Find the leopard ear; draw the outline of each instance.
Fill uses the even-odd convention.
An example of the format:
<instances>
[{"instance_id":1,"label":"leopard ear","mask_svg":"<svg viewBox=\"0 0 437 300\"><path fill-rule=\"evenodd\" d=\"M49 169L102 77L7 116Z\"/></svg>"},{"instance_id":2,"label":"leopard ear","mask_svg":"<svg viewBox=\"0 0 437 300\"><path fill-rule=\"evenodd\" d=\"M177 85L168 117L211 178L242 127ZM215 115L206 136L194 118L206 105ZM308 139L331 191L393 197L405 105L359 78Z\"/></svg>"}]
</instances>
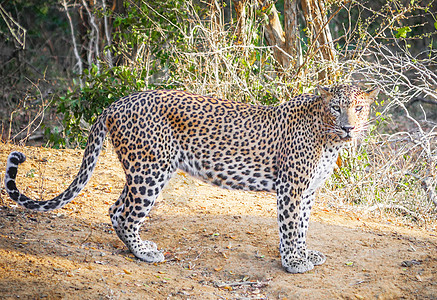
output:
<instances>
[{"instance_id":1,"label":"leopard ear","mask_svg":"<svg viewBox=\"0 0 437 300\"><path fill-rule=\"evenodd\" d=\"M380 88L376 88L368 92L366 92L368 98L370 103L372 103L377 97L380 91Z\"/></svg>"},{"instance_id":2,"label":"leopard ear","mask_svg":"<svg viewBox=\"0 0 437 300\"><path fill-rule=\"evenodd\" d=\"M330 92L328 87L323 87L319 85L317 85L317 88L321 96L325 103L328 103L330 99L334 98L333 97L333 94Z\"/></svg>"}]
</instances>

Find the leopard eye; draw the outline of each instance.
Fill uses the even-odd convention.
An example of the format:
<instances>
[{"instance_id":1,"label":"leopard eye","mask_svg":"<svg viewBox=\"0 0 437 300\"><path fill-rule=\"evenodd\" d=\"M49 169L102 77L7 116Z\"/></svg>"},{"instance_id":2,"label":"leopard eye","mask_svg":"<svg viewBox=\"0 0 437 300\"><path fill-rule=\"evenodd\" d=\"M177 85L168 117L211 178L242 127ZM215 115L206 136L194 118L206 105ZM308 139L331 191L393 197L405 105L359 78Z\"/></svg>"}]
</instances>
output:
<instances>
[{"instance_id":1,"label":"leopard eye","mask_svg":"<svg viewBox=\"0 0 437 300\"><path fill-rule=\"evenodd\" d=\"M361 112L363 108L363 106L359 106L355 107L356 112Z\"/></svg>"},{"instance_id":2,"label":"leopard eye","mask_svg":"<svg viewBox=\"0 0 437 300\"><path fill-rule=\"evenodd\" d=\"M340 107L337 105L333 105L332 108L334 111L339 112L340 112Z\"/></svg>"}]
</instances>

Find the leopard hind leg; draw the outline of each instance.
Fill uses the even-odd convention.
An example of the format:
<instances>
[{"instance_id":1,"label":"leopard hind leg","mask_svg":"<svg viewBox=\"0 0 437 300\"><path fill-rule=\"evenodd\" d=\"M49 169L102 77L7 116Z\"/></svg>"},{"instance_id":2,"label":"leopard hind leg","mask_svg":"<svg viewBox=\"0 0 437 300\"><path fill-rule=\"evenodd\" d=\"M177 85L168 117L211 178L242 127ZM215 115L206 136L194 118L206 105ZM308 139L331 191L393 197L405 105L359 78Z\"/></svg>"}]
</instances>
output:
<instances>
[{"instance_id":1,"label":"leopard hind leg","mask_svg":"<svg viewBox=\"0 0 437 300\"><path fill-rule=\"evenodd\" d=\"M140 259L149 263L160 262L164 260L164 256L161 251L158 251L155 243L150 241L143 241L140 236L139 231L141 226L154 204L160 192L172 174L165 176L162 174L158 179L154 180L149 177L139 179L137 176L136 184L129 185L132 181L132 176L127 175L127 183L124 188L122 193L119 198L110 209L110 215L113 226L118 236L135 256Z\"/></svg>"},{"instance_id":2,"label":"leopard hind leg","mask_svg":"<svg viewBox=\"0 0 437 300\"><path fill-rule=\"evenodd\" d=\"M109 213L113 227L118 237L127 245L127 242L125 238L125 235L122 234L121 227L119 223L121 220L119 216L124 210L124 201L127 196L128 188L126 184L121 194L116 202L110 207L109 212ZM150 241L143 241L146 247L150 248L152 250L157 250L157 248L156 244Z\"/></svg>"}]
</instances>

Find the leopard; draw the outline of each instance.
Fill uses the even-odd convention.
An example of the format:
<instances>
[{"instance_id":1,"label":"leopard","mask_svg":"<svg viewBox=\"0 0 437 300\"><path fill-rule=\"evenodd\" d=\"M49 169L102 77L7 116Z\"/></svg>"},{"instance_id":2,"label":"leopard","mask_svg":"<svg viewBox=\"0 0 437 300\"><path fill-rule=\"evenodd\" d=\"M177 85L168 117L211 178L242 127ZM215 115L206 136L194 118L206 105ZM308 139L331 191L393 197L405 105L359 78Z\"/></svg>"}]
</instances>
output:
<instances>
[{"instance_id":1,"label":"leopard","mask_svg":"<svg viewBox=\"0 0 437 300\"><path fill-rule=\"evenodd\" d=\"M379 93L378 87L367 92L355 84L339 84L325 87L318 86L318 94L300 94L274 106L247 103L198 95L179 90L154 90L137 92L119 99L103 110L90 130L79 171L70 185L62 193L50 200L34 200L21 193L16 184L18 166L27 159L23 153L15 151L8 156L4 180L6 190L12 200L30 210L47 212L61 208L78 196L89 180L102 150L107 132L124 171L126 180L120 196L109 209L109 215L115 232L133 255L140 260L150 263L165 262L165 256L153 241L141 240L140 229L164 187L178 169L204 181L223 188L250 191L262 191L276 193L277 219L279 235L279 252L282 265L288 273L304 273L325 262L327 257L320 251L307 249L306 240L311 209L315 201L316 191L332 173L341 149L364 136L369 126L370 106Z\"/></svg>"}]
</instances>

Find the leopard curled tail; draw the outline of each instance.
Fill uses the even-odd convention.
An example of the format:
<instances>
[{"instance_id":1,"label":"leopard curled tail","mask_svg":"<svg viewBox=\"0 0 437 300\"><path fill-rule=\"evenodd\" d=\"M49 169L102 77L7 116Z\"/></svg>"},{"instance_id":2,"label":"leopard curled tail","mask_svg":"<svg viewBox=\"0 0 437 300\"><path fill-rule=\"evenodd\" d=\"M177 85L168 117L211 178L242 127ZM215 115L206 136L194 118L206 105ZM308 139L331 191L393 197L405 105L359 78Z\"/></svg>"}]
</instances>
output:
<instances>
[{"instance_id":1,"label":"leopard curled tail","mask_svg":"<svg viewBox=\"0 0 437 300\"><path fill-rule=\"evenodd\" d=\"M11 199L12 199L20 205L35 211L49 211L61 208L73 200L78 195L88 182L96 165L99 154L100 154L107 131L106 122L106 115L104 112L92 127L90 133L85 150L81 166L79 171L74 180L66 190L51 200L39 201L32 199L20 192L16 185L16 177L19 164L23 163L27 159L23 153L15 151L8 156L5 176L4 181L6 189Z\"/></svg>"}]
</instances>

